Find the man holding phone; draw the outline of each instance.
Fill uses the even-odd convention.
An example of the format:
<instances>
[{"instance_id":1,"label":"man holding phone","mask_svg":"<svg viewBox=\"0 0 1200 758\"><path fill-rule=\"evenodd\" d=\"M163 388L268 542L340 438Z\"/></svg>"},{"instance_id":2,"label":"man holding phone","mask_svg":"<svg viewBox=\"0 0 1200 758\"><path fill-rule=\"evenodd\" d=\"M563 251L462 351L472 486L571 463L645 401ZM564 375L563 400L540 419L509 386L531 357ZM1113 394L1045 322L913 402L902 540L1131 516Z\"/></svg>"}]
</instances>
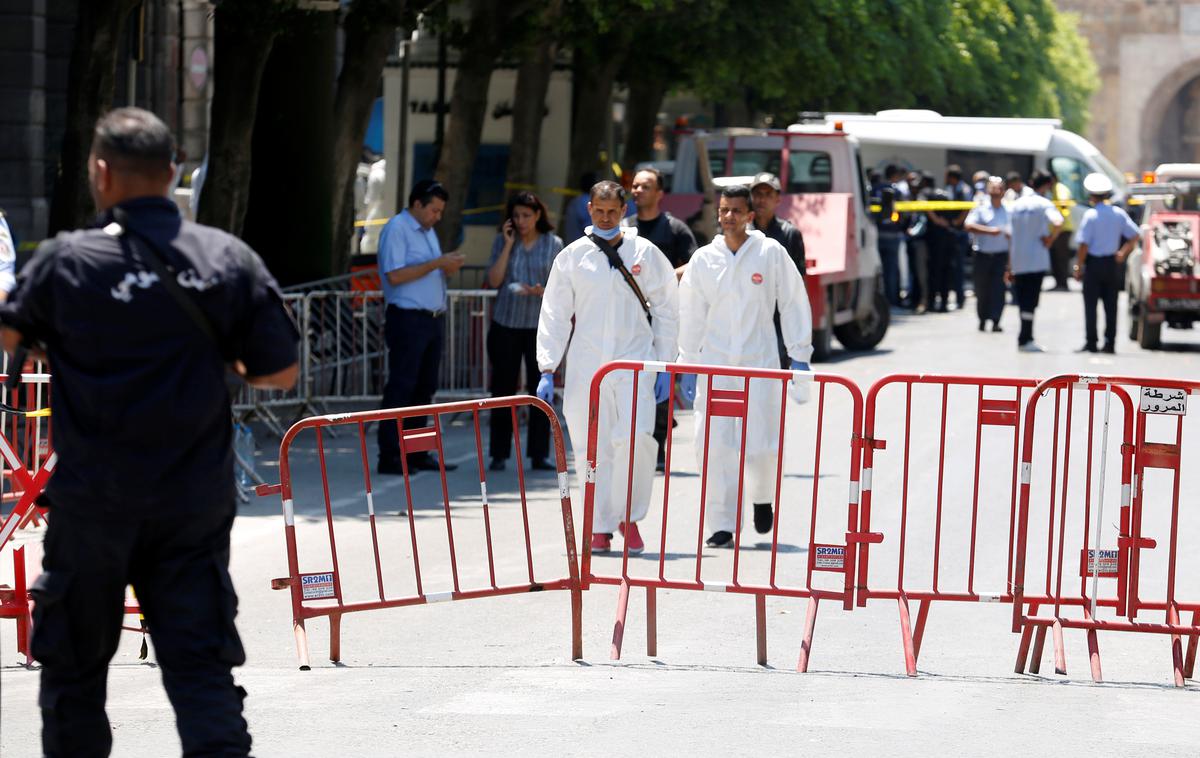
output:
<instances>
[{"instance_id":1,"label":"man holding phone","mask_svg":"<svg viewBox=\"0 0 1200 758\"><path fill-rule=\"evenodd\" d=\"M408 199L408 208L387 222L380 236L378 264L385 300L385 338L388 348L389 373L381 408L396 408L429 404L437 387L444 338L444 317L447 307L447 276L460 271L466 257L458 253L443 254L433 228L440 219L449 197L445 187L433 180L421 180L413 188ZM378 427L378 472L382 474L403 474L396 421L381 421ZM429 452L409 456L409 470L439 470L439 460ZM426 416L405 418L404 428L420 428L426 425ZM456 465L447 463L445 470L454 470Z\"/></svg>"}]
</instances>

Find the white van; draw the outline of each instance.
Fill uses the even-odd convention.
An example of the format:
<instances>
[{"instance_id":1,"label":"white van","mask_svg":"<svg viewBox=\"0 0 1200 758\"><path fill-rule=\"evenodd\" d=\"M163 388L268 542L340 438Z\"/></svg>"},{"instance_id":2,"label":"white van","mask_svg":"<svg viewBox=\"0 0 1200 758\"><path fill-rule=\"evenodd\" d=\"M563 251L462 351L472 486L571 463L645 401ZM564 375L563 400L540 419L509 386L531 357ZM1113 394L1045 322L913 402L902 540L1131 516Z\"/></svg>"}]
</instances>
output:
<instances>
[{"instance_id":1,"label":"white van","mask_svg":"<svg viewBox=\"0 0 1200 758\"><path fill-rule=\"evenodd\" d=\"M1061 121L1054 119L946 117L929 110L887 110L872 114L824 114L826 124L841 124L841 129L858 139L864 166L882 171L889 164L930 172L941 185L946 165L957 164L963 169L963 179L969 181L974 171L983 170L1002 177L1014 170L1027 179L1034 170L1049 170L1068 187L1076 200L1087 199L1082 185L1084 177L1093 172L1103 173L1112 180L1114 187L1113 202L1125 205L1128 195L1126 177L1085 138L1061 128ZM1082 203L1072 210L1073 220L1078 221L1086 207Z\"/></svg>"}]
</instances>

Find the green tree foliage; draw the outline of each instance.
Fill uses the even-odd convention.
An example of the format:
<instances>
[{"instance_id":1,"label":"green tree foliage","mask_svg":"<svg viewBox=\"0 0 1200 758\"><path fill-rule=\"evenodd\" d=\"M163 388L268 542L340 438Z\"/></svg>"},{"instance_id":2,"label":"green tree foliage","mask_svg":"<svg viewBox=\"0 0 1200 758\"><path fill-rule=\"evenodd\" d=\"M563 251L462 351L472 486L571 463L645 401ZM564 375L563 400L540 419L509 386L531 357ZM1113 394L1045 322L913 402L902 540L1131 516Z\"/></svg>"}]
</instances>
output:
<instances>
[{"instance_id":1,"label":"green tree foliage","mask_svg":"<svg viewBox=\"0 0 1200 758\"><path fill-rule=\"evenodd\" d=\"M1095 65L1072 17L1057 10L1051 0L803 0L760 0L751 6L729 0L674 0L656 5L640 26L623 77L626 82L651 70L668 74L675 89L688 89L716 103L742 102L753 111L776 116L784 123L802 110L872 111L890 108L926 108L953 115L1061 117L1071 130L1086 127L1088 101L1098 85Z\"/></svg>"}]
</instances>

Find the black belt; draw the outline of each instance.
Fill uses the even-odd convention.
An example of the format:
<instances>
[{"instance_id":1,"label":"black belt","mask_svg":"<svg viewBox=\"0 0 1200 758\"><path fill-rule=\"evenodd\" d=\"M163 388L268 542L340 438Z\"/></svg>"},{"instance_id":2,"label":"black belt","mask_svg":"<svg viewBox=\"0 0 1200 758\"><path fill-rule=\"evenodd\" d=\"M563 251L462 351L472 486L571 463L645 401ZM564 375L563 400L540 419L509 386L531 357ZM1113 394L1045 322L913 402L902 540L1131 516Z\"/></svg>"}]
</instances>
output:
<instances>
[{"instance_id":1,"label":"black belt","mask_svg":"<svg viewBox=\"0 0 1200 758\"><path fill-rule=\"evenodd\" d=\"M1111 254L1104 255L1098 254L1092 254L1088 253L1085 259L1100 260L1115 260L1115 253Z\"/></svg>"},{"instance_id":2,"label":"black belt","mask_svg":"<svg viewBox=\"0 0 1200 758\"><path fill-rule=\"evenodd\" d=\"M438 318L444 316L446 312L446 309L437 310L405 308L389 304L388 307L405 313L422 315L429 318Z\"/></svg>"},{"instance_id":3,"label":"black belt","mask_svg":"<svg viewBox=\"0 0 1200 758\"><path fill-rule=\"evenodd\" d=\"M1007 250L989 251L982 250L978 248L974 248L974 252L982 254L995 255L1007 254L1010 252Z\"/></svg>"}]
</instances>

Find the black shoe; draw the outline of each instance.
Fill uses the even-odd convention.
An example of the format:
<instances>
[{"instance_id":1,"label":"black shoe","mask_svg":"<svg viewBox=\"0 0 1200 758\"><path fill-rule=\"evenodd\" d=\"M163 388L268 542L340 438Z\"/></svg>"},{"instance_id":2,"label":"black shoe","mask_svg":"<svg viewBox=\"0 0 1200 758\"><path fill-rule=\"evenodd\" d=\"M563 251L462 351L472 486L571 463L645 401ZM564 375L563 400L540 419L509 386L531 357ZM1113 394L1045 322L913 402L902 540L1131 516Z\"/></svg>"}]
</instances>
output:
<instances>
[{"instance_id":1,"label":"black shoe","mask_svg":"<svg viewBox=\"0 0 1200 758\"><path fill-rule=\"evenodd\" d=\"M377 473L387 475L403 475L404 472L401 460L398 458L382 458L378 460L377 467Z\"/></svg>"},{"instance_id":2,"label":"black shoe","mask_svg":"<svg viewBox=\"0 0 1200 758\"><path fill-rule=\"evenodd\" d=\"M756 531L760 534L765 534L769 532L773 525L773 511L771 503L756 503L754 506L754 526Z\"/></svg>"},{"instance_id":3,"label":"black shoe","mask_svg":"<svg viewBox=\"0 0 1200 758\"><path fill-rule=\"evenodd\" d=\"M498 472L503 472L506 468L506 459L494 458L493 457L488 467L489 471Z\"/></svg>"},{"instance_id":4,"label":"black shoe","mask_svg":"<svg viewBox=\"0 0 1200 758\"><path fill-rule=\"evenodd\" d=\"M1093 344L1086 344L1075 352L1079 353L1097 353L1097 347Z\"/></svg>"},{"instance_id":5,"label":"black shoe","mask_svg":"<svg viewBox=\"0 0 1200 758\"><path fill-rule=\"evenodd\" d=\"M531 469L537 471L557 471L556 465L543 458L541 459L531 459Z\"/></svg>"},{"instance_id":6,"label":"black shoe","mask_svg":"<svg viewBox=\"0 0 1200 758\"><path fill-rule=\"evenodd\" d=\"M458 468L457 464L449 463L439 466L439 461L437 457L433 455L421 455L410 457L408 464L410 471L419 471L424 470L437 471L440 469L447 471L453 471Z\"/></svg>"},{"instance_id":7,"label":"black shoe","mask_svg":"<svg viewBox=\"0 0 1200 758\"><path fill-rule=\"evenodd\" d=\"M1102 352L1108 354L1115 354L1115 346L1112 344L1107 344L1102 347Z\"/></svg>"},{"instance_id":8,"label":"black shoe","mask_svg":"<svg viewBox=\"0 0 1200 758\"><path fill-rule=\"evenodd\" d=\"M981 319L979 322L978 331L982 332L986 331L986 320Z\"/></svg>"},{"instance_id":9,"label":"black shoe","mask_svg":"<svg viewBox=\"0 0 1200 758\"><path fill-rule=\"evenodd\" d=\"M706 541L706 545L713 547L725 547L730 545L733 540L733 534L728 531L721 530L713 533Z\"/></svg>"},{"instance_id":10,"label":"black shoe","mask_svg":"<svg viewBox=\"0 0 1200 758\"><path fill-rule=\"evenodd\" d=\"M999 333L1003 331L1001 325L998 321L994 321L992 328L992 332Z\"/></svg>"}]
</instances>

